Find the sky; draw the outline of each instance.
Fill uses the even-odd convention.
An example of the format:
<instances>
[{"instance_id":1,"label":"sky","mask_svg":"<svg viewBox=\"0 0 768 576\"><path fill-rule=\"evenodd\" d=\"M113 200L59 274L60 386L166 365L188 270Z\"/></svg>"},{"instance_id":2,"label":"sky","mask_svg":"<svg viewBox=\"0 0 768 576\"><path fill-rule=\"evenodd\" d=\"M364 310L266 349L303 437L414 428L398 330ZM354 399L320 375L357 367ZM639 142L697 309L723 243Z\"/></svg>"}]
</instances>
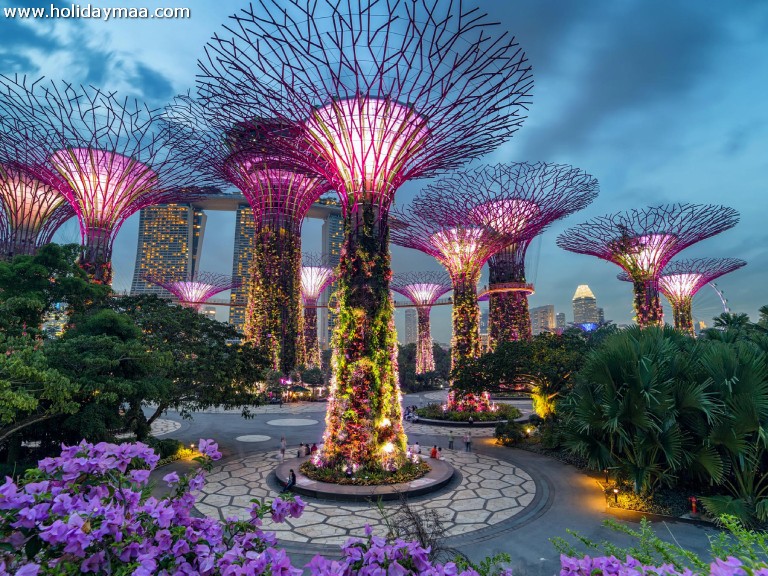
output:
<instances>
[{"instance_id":1,"label":"sky","mask_svg":"<svg viewBox=\"0 0 768 576\"><path fill-rule=\"evenodd\" d=\"M528 118L512 139L470 166L502 162L541 161L571 164L598 178L601 193L591 207L551 226L529 250L528 277L537 287L530 306L552 304L572 320L571 299L578 284L589 284L606 316L617 323L631 323L631 286L615 279L620 268L594 257L566 252L554 245L557 235L568 227L602 214L669 202L717 203L735 207L742 215L736 228L686 249L679 257L740 257L749 265L717 281L733 312L745 312L755 319L759 307L768 303L768 43L768 1L707 2L656 0L486 0L472 2L517 37L533 68L534 88ZM92 21L81 19L11 19L2 10L14 6L49 6L51 2L0 0L0 73L42 76L98 86L138 97L160 107L176 94L195 88L196 60L202 56L204 44L243 3L202 0L94 0L92 6L169 6L190 8L190 19ZM201 268L230 273L234 214L209 213ZM129 288L136 248L138 216L133 216L117 236L113 261L117 290ZM415 251L393 247L393 268L396 272L440 268L432 258ZM433 337L440 342L450 341L450 306L433 310ZM694 314L705 319L719 313L715 291L706 289ZM408 182L396 193L396 205L406 205L425 182ZM321 222L309 220L304 227L304 246L318 245ZM76 241L77 227L71 222L58 234L61 239ZM403 333L403 309L397 311L398 332Z\"/></svg>"}]
</instances>

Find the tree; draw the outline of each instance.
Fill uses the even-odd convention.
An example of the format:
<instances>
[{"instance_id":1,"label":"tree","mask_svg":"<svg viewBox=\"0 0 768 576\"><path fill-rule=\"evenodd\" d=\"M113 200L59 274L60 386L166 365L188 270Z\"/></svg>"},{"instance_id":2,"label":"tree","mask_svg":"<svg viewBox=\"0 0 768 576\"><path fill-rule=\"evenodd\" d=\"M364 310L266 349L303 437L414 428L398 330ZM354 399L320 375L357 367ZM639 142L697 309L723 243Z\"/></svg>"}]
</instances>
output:
<instances>
[{"instance_id":1,"label":"tree","mask_svg":"<svg viewBox=\"0 0 768 576\"><path fill-rule=\"evenodd\" d=\"M78 391L78 384L70 380L55 369L51 368L40 341L35 341L28 337L15 337L7 338L0 335L0 408L0 443L7 442L13 435L17 436L27 428L47 421L59 415L75 413L79 406L73 399ZM9 453L9 458L13 458L13 449Z\"/></svg>"}]
</instances>

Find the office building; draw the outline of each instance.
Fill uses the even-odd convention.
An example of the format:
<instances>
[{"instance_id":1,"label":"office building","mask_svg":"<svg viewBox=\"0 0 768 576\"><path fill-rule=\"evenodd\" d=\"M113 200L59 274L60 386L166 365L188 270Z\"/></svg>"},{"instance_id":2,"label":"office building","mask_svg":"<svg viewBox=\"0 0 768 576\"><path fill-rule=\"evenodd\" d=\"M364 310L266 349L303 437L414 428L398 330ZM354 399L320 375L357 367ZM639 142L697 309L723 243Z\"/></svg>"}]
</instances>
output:
<instances>
[{"instance_id":1,"label":"office building","mask_svg":"<svg viewBox=\"0 0 768 576\"><path fill-rule=\"evenodd\" d=\"M555 321L555 310L554 305L546 305L542 306L531 308L530 313L532 332L533 336L544 332L553 332L556 326Z\"/></svg>"},{"instance_id":2,"label":"office building","mask_svg":"<svg viewBox=\"0 0 768 576\"><path fill-rule=\"evenodd\" d=\"M233 288L230 295L230 304L231 302L229 321L237 330L242 331L245 323L245 313L248 294L248 284L247 280L250 276L250 270L254 252L255 222L251 207L247 203L238 205L236 213L234 248L232 271L232 277L244 280L239 287Z\"/></svg>"},{"instance_id":3,"label":"office building","mask_svg":"<svg viewBox=\"0 0 768 576\"><path fill-rule=\"evenodd\" d=\"M556 329L559 330L564 330L566 327L566 317L565 313L560 312L562 313L557 313L555 317Z\"/></svg>"},{"instance_id":4,"label":"office building","mask_svg":"<svg viewBox=\"0 0 768 576\"><path fill-rule=\"evenodd\" d=\"M602 325L603 324L605 323L605 317L604 310L602 307L598 307L597 310L598 319L598 323Z\"/></svg>"},{"instance_id":5,"label":"office building","mask_svg":"<svg viewBox=\"0 0 768 576\"><path fill-rule=\"evenodd\" d=\"M166 290L145 280L143 276L149 274L158 278L171 279L183 279L197 271L202 249L206 218L203 211L188 204L153 205L140 211L137 254L130 292L131 295L152 294L163 296L170 296Z\"/></svg>"},{"instance_id":6,"label":"office building","mask_svg":"<svg viewBox=\"0 0 768 576\"><path fill-rule=\"evenodd\" d=\"M212 306L204 306L201 310L201 314L208 318L212 320L216 320L216 307Z\"/></svg>"},{"instance_id":7,"label":"office building","mask_svg":"<svg viewBox=\"0 0 768 576\"><path fill-rule=\"evenodd\" d=\"M600 321L596 298L592 292L588 285L579 285L577 288L572 300L574 319L574 324L598 324Z\"/></svg>"},{"instance_id":8,"label":"office building","mask_svg":"<svg viewBox=\"0 0 768 576\"><path fill-rule=\"evenodd\" d=\"M416 344L418 339L418 316L416 308L409 308L411 307L405 309L405 326L404 345Z\"/></svg>"},{"instance_id":9,"label":"office building","mask_svg":"<svg viewBox=\"0 0 768 576\"><path fill-rule=\"evenodd\" d=\"M328 264L334 267L338 266L344 238L343 218L340 211L328 214L323 223L322 230L322 254L327 260ZM333 297L338 284L333 281L320 296L319 303L321 305L319 321L320 328L319 341L321 349L327 349L330 344L337 316L334 310L335 304ZM339 203L330 199L321 199L320 203L326 205L340 207Z\"/></svg>"}]
</instances>

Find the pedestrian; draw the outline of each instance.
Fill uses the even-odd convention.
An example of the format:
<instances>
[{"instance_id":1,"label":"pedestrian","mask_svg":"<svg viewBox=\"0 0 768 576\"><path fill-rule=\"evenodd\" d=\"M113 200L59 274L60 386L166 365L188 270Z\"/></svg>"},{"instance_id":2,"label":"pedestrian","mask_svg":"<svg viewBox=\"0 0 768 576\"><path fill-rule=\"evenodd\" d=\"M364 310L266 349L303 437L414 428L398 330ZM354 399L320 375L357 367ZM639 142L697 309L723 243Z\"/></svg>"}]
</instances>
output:
<instances>
[{"instance_id":1,"label":"pedestrian","mask_svg":"<svg viewBox=\"0 0 768 576\"><path fill-rule=\"evenodd\" d=\"M436 445L434 445L430 452L430 458L435 459L437 459L438 454Z\"/></svg>"},{"instance_id":2,"label":"pedestrian","mask_svg":"<svg viewBox=\"0 0 768 576\"><path fill-rule=\"evenodd\" d=\"M437 459L440 460L444 459L443 458L442 452L442 448L440 447L438 447Z\"/></svg>"},{"instance_id":3,"label":"pedestrian","mask_svg":"<svg viewBox=\"0 0 768 576\"><path fill-rule=\"evenodd\" d=\"M466 452L470 452L471 450L471 437L467 431L464 435L465 451Z\"/></svg>"},{"instance_id":4,"label":"pedestrian","mask_svg":"<svg viewBox=\"0 0 768 576\"><path fill-rule=\"evenodd\" d=\"M311 453L311 449L309 444L308 443L304 445L304 456L309 456Z\"/></svg>"},{"instance_id":5,"label":"pedestrian","mask_svg":"<svg viewBox=\"0 0 768 576\"><path fill-rule=\"evenodd\" d=\"M474 420L472 416L470 416L468 420L468 422L469 426L473 426Z\"/></svg>"},{"instance_id":6,"label":"pedestrian","mask_svg":"<svg viewBox=\"0 0 768 576\"><path fill-rule=\"evenodd\" d=\"M302 443L300 443L300 445L297 451L297 457L300 458L304 455L304 444Z\"/></svg>"},{"instance_id":7,"label":"pedestrian","mask_svg":"<svg viewBox=\"0 0 768 576\"><path fill-rule=\"evenodd\" d=\"M279 408L282 408L283 403L283 399L281 394L279 401Z\"/></svg>"},{"instance_id":8,"label":"pedestrian","mask_svg":"<svg viewBox=\"0 0 768 576\"><path fill-rule=\"evenodd\" d=\"M454 450L454 434L452 430L450 430L449 433L448 445L448 449Z\"/></svg>"},{"instance_id":9,"label":"pedestrian","mask_svg":"<svg viewBox=\"0 0 768 576\"><path fill-rule=\"evenodd\" d=\"M316 443L313 443L311 449L310 448L310 453L313 454L318 451L318 447L317 447Z\"/></svg>"},{"instance_id":10,"label":"pedestrian","mask_svg":"<svg viewBox=\"0 0 768 576\"><path fill-rule=\"evenodd\" d=\"M284 461L285 458L285 454L287 446L287 442L285 436L286 435L281 435L280 446L280 462Z\"/></svg>"},{"instance_id":11,"label":"pedestrian","mask_svg":"<svg viewBox=\"0 0 768 576\"><path fill-rule=\"evenodd\" d=\"M295 473L293 469L290 469L289 474L288 480L284 486L283 491L283 492L287 492L292 490L296 483L296 477Z\"/></svg>"},{"instance_id":12,"label":"pedestrian","mask_svg":"<svg viewBox=\"0 0 768 576\"><path fill-rule=\"evenodd\" d=\"M417 454L421 454L421 447L418 441L417 441L414 446L414 453Z\"/></svg>"}]
</instances>

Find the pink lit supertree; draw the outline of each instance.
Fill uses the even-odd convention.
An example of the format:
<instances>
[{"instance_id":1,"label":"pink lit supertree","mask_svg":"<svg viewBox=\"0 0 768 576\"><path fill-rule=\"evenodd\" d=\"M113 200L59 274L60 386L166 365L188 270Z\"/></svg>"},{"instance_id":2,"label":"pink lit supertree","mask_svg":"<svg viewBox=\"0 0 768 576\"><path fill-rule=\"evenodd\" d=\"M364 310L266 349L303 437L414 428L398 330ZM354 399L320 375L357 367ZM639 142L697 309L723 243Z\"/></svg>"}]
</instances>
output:
<instances>
[{"instance_id":1,"label":"pink lit supertree","mask_svg":"<svg viewBox=\"0 0 768 576\"><path fill-rule=\"evenodd\" d=\"M323 176L340 195L346 229L337 294L338 320L333 340L333 370L323 458L328 465L391 467L404 460L406 447L396 376L396 339L391 326L393 311L389 294L388 211L396 191L403 182L456 167L497 147L521 125L531 83L528 63L516 42L476 9L464 9L461 3L432 0L363 0L357 3L309 0L266 0L234 16L225 36L216 36L207 46L207 59L200 63L199 94L208 107L231 110L242 118L272 118L300 125L305 168Z\"/></svg>"},{"instance_id":2,"label":"pink lit supertree","mask_svg":"<svg viewBox=\"0 0 768 576\"><path fill-rule=\"evenodd\" d=\"M675 328L691 335L695 335L693 322L692 305L694 296L705 286L719 277L734 271L746 265L745 261L734 258L699 258L669 262L662 271L658 279L659 290L667 299L672 307ZM625 271L618 275L618 279L629 282L633 281Z\"/></svg>"},{"instance_id":3,"label":"pink lit supertree","mask_svg":"<svg viewBox=\"0 0 768 576\"><path fill-rule=\"evenodd\" d=\"M208 272L198 272L183 279L174 279L162 278L149 274L143 275L144 279L165 289L174 296L180 305L199 311L207 300L218 293L231 289L239 285L240 281L226 275Z\"/></svg>"},{"instance_id":4,"label":"pink lit supertree","mask_svg":"<svg viewBox=\"0 0 768 576\"><path fill-rule=\"evenodd\" d=\"M330 187L325 179L301 169L293 160L298 139L298 126L284 121L259 119L239 120L235 110L224 108L208 108L189 96L178 96L167 110L166 121L177 128L182 152L190 164L237 187L248 201L253 211L255 223L254 251L247 286L248 294L244 328L245 340L263 349L272 362L274 369L287 373L306 362L304 337L309 329L304 324L301 311L301 232L303 220L312 205Z\"/></svg>"},{"instance_id":5,"label":"pink lit supertree","mask_svg":"<svg viewBox=\"0 0 768 576\"><path fill-rule=\"evenodd\" d=\"M113 93L62 82L28 82L26 78L0 76L0 114L17 119L44 136L32 151L34 158L25 167L36 179L59 192L69 203L78 219L84 248L80 262L95 283L111 283L111 252L115 236L126 219L145 206L193 199L196 188L213 182L192 169L178 154L172 145L175 137L160 120L162 110L150 109L134 100L120 99Z\"/></svg>"},{"instance_id":6,"label":"pink lit supertree","mask_svg":"<svg viewBox=\"0 0 768 576\"><path fill-rule=\"evenodd\" d=\"M434 371L435 366L430 325L430 313L432 307L438 299L452 289L450 278L444 272L430 271L396 274L393 278L391 285L392 290L404 295L413 303L417 310L417 319L416 374L422 374Z\"/></svg>"},{"instance_id":7,"label":"pink lit supertree","mask_svg":"<svg viewBox=\"0 0 768 576\"><path fill-rule=\"evenodd\" d=\"M531 338L531 327L528 298L535 288L527 282L525 270L525 256L530 243L552 223L584 208L592 202L598 193L598 181L579 169L564 165L539 162L499 164L453 175L451 188L477 198L474 212L479 222L493 228L510 239L510 243L489 259L489 346L492 350L499 342Z\"/></svg>"},{"instance_id":8,"label":"pink lit supertree","mask_svg":"<svg viewBox=\"0 0 768 576\"><path fill-rule=\"evenodd\" d=\"M335 269L330 265L327 257L316 254L304 254L301 272L302 299L304 306L304 339L306 362L308 367L319 367L321 363L320 351L317 328L317 306L318 300L323 291L335 280Z\"/></svg>"},{"instance_id":9,"label":"pink lit supertree","mask_svg":"<svg viewBox=\"0 0 768 576\"><path fill-rule=\"evenodd\" d=\"M664 268L676 254L692 244L720 233L734 226L738 221L738 212L734 209L718 205L669 204L595 218L566 231L558 237L557 243L561 248L574 252L593 255L616 264L627 273L634 286L634 305L637 323L642 327L663 324L663 313L659 295L659 276Z\"/></svg>"},{"instance_id":10,"label":"pink lit supertree","mask_svg":"<svg viewBox=\"0 0 768 576\"><path fill-rule=\"evenodd\" d=\"M452 312L453 332L451 352L452 366L456 366L468 359L477 357L481 354L479 328L480 312L477 295L477 287L482 268L489 259L509 243L509 237L479 221L478 214L484 204L472 191L462 187L464 180L450 176L429 185L416 197L408 209L394 212L398 225L392 228L393 243L427 253L437 259L445 268L451 279L453 294L453 308ZM510 203L505 206L511 210L520 207Z\"/></svg>"},{"instance_id":11,"label":"pink lit supertree","mask_svg":"<svg viewBox=\"0 0 768 576\"><path fill-rule=\"evenodd\" d=\"M11 118L0 118L0 229L0 258L35 253L39 247L51 242L53 235L60 226L75 214L65 198L54 188L37 179L29 168L35 164L34 150L40 144L32 130Z\"/></svg>"}]
</instances>

